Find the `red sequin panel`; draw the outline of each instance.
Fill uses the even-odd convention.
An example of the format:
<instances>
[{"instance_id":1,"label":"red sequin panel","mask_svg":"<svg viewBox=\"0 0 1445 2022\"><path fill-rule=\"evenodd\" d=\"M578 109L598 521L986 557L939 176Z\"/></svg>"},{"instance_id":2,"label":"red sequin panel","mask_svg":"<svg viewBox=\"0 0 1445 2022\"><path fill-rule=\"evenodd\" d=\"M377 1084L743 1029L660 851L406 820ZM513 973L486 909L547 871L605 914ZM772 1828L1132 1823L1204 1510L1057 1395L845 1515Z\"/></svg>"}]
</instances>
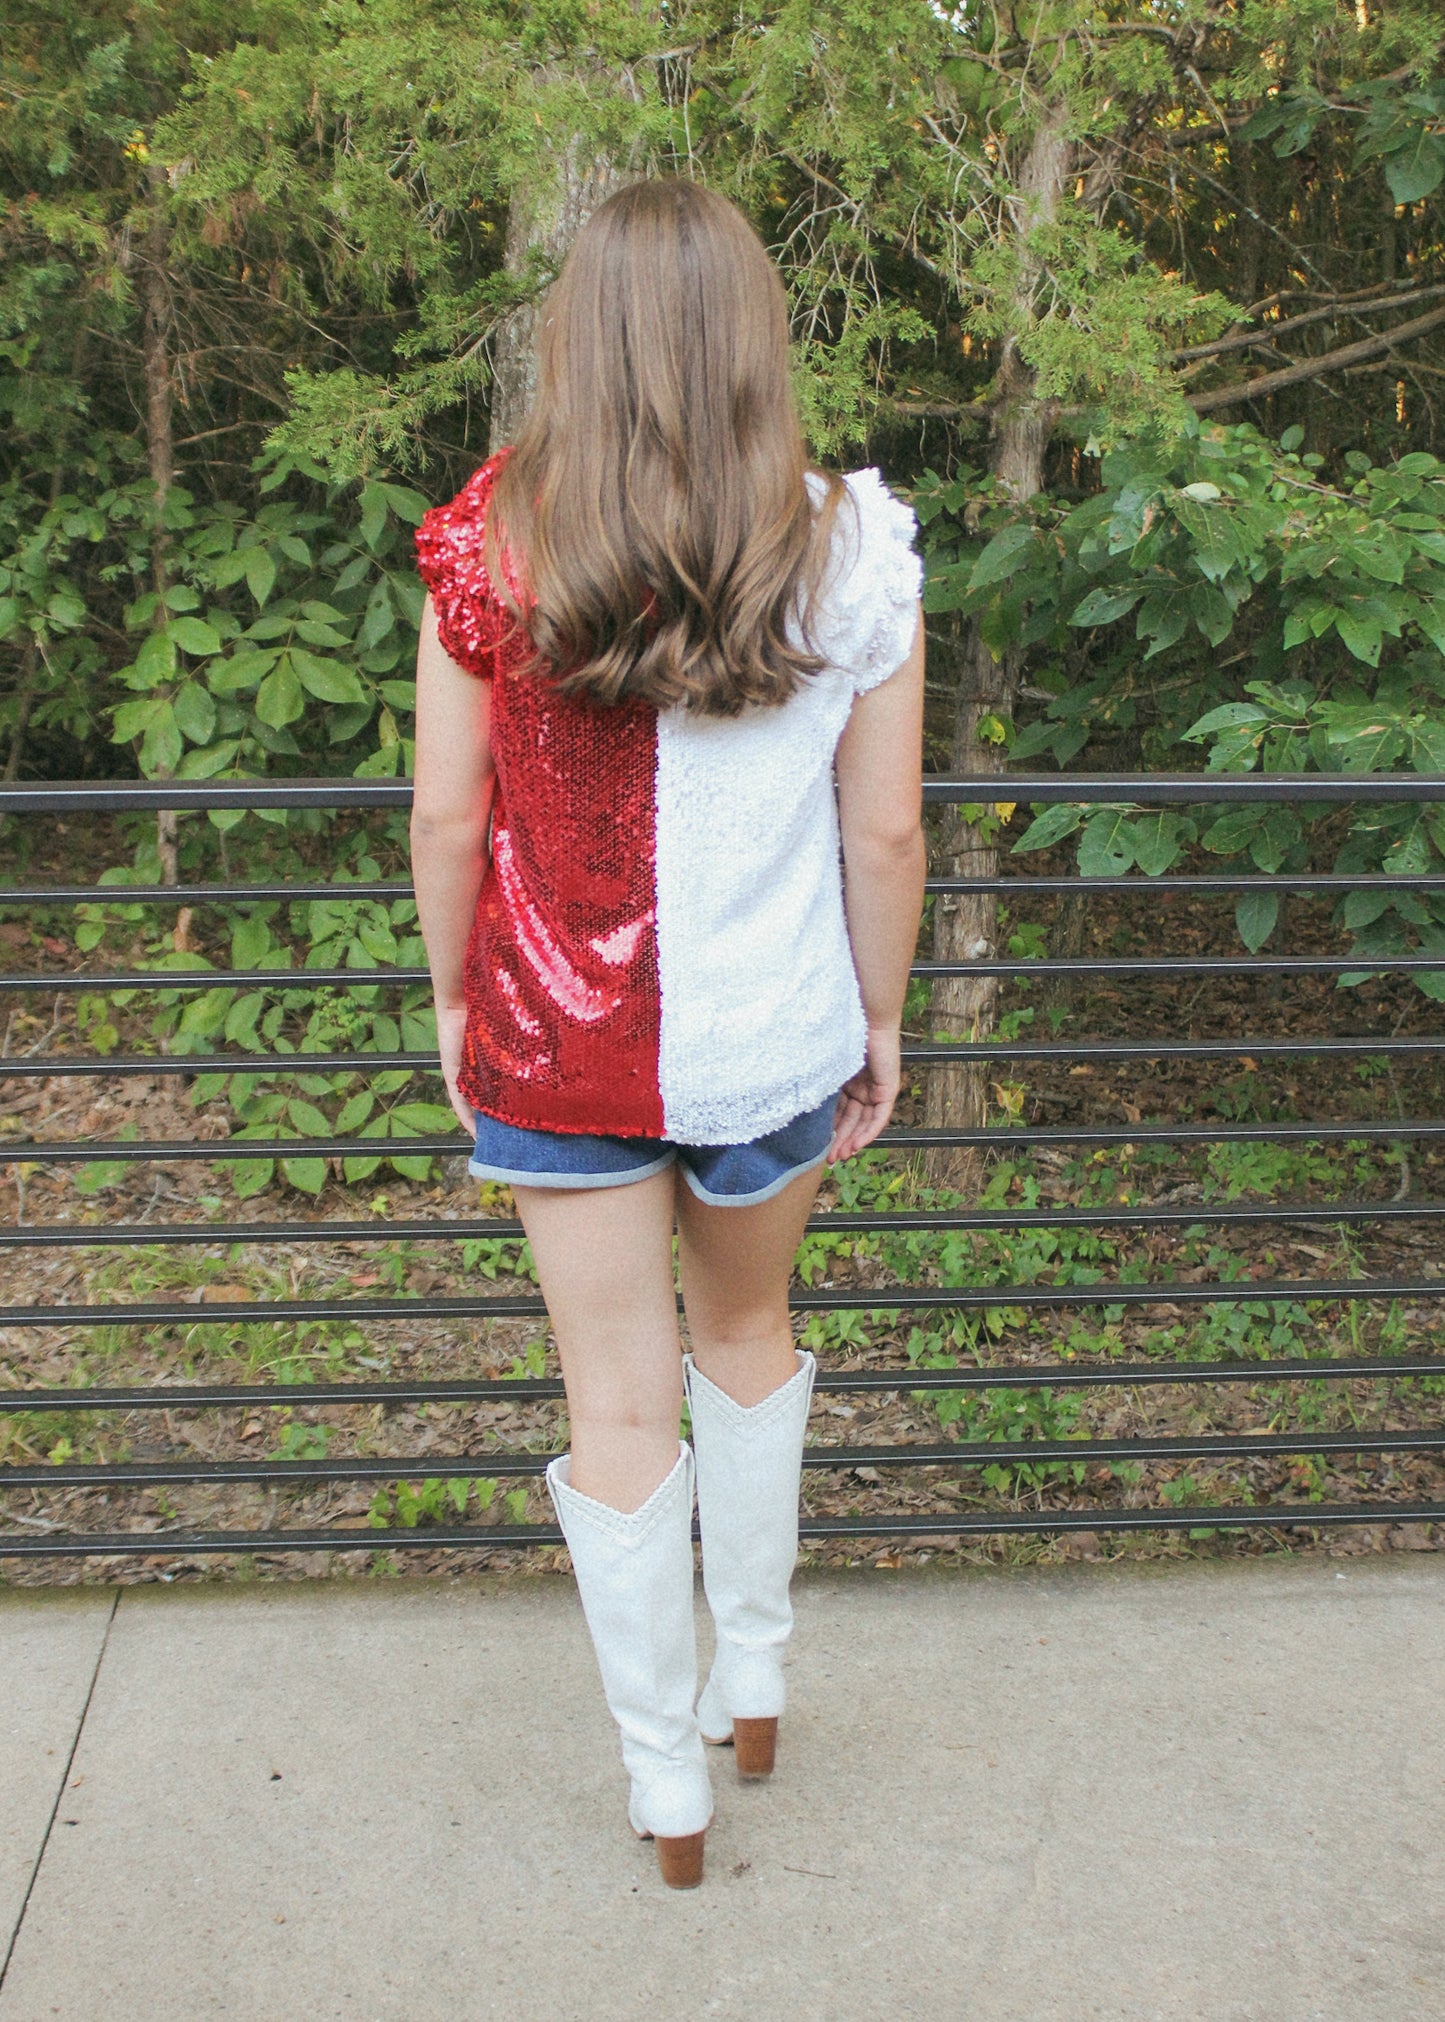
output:
<instances>
[{"instance_id":1,"label":"red sequin panel","mask_svg":"<svg viewBox=\"0 0 1445 2022\"><path fill-rule=\"evenodd\" d=\"M655 921L654 856L655 711L637 704L601 710L563 698L546 681L524 674L503 676L494 684L492 730L500 793L488 872L468 953L469 1048L462 1089L479 1107L510 1122L541 1128L653 1137L663 1132L658 1067L660 1008Z\"/></svg>"},{"instance_id":2,"label":"red sequin panel","mask_svg":"<svg viewBox=\"0 0 1445 2022\"><path fill-rule=\"evenodd\" d=\"M491 587L481 558L484 512L498 460L493 458L449 505L428 514L418 534L419 567L433 594L443 644L461 665L493 678L491 736L497 775L491 853L466 957L468 1027L460 1089L478 1108L512 1123L535 1128L629 1136L659 1136L664 1122L658 1080L660 1005L655 917L656 711L639 703L604 709L566 698L525 664L525 647Z\"/></svg>"}]
</instances>

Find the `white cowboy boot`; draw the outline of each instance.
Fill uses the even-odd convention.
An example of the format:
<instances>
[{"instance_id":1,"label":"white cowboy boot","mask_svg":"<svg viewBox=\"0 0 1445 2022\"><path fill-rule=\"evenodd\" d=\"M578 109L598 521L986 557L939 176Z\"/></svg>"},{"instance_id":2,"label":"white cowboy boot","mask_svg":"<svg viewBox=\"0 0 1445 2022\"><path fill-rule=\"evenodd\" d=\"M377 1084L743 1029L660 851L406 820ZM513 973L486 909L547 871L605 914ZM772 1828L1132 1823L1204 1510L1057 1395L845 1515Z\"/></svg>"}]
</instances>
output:
<instances>
[{"instance_id":1,"label":"white cowboy boot","mask_svg":"<svg viewBox=\"0 0 1445 2022\"><path fill-rule=\"evenodd\" d=\"M812 1354L798 1350L796 1374L757 1405L742 1407L698 1371L690 1355L683 1358L694 1442L705 1590L718 1635L713 1668L697 1707L703 1739L716 1745L734 1741L740 1777L768 1776L774 1765L777 1725L786 1697L780 1656L793 1628L789 1586L797 1554L801 1457L816 1365Z\"/></svg>"},{"instance_id":2,"label":"white cowboy boot","mask_svg":"<svg viewBox=\"0 0 1445 2022\"><path fill-rule=\"evenodd\" d=\"M623 1760L632 1781L628 1818L639 1837L656 1839L661 1877L670 1887L695 1887L702 1879L703 1837L713 1811L709 1777L694 1710L696 1686L692 1543L693 1465L691 1450L682 1442L672 1471L636 1512L622 1513L570 1487L570 1454L552 1460L545 1477L569 1549L609 1708L621 1731Z\"/></svg>"}]
</instances>

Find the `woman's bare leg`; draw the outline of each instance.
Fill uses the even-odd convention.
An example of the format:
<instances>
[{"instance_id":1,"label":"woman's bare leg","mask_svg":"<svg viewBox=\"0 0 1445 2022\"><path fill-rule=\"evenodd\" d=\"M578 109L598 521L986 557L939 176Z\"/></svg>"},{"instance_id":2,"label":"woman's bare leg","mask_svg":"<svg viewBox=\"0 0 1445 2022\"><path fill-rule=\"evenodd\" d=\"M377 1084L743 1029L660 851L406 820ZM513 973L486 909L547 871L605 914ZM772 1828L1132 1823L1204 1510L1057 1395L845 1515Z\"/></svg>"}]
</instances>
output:
<instances>
[{"instance_id":1,"label":"woman's bare leg","mask_svg":"<svg viewBox=\"0 0 1445 2022\"><path fill-rule=\"evenodd\" d=\"M676 1190L682 1287L693 1359L702 1374L744 1407L756 1404L790 1379L797 1367L787 1298L793 1262L821 1177L821 1169L801 1175L771 1200L749 1207L713 1207L698 1200L678 1172Z\"/></svg>"},{"instance_id":2,"label":"woman's bare leg","mask_svg":"<svg viewBox=\"0 0 1445 2022\"><path fill-rule=\"evenodd\" d=\"M645 1180L613 1187L577 1189L513 1187L560 1351L570 1422L571 1484L579 1493L623 1512L636 1510L677 1464L682 1391L681 1358L672 1257L674 1178L671 1167Z\"/></svg>"}]
</instances>

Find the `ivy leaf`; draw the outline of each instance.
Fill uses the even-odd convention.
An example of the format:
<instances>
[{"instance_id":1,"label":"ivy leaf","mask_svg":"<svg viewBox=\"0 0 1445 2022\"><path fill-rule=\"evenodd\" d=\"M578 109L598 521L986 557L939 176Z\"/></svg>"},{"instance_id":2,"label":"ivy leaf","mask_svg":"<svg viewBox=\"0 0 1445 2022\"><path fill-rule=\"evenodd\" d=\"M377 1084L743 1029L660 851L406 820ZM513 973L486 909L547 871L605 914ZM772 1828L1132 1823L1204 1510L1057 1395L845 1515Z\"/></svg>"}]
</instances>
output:
<instances>
[{"instance_id":1,"label":"ivy leaf","mask_svg":"<svg viewBox=\"0 0 1445 2022\"><path fill-rule=\"evenodd\" d=\"M1345 926L1355 931L1373 923L1391 908L1391 894L1377 891L1357 891L1346 894L1342 914Z\"/></svg>"},{"instance_id":2,"label":"ivy leaf","mask_svg":"<svg viewBox=\"0 0 1445 2022\"><path fill-rule=\"evenodd\" d=\"M1014 845L1012 853L1023 853L1048 848L1074 832L1082 820L1085 812L1081 807L1064 804L1057 804L1046 809L1032 821L1029 827Z\"/></svg>"},{"instance_id":3,"label":"ivy leaf","mask_svg":"<svg viewBox=\"0 0 1445 2022\"><path fill-rule=\"evenodd\" d=\"M1290 651L1314 636L1311 607L1307 606L1291 612L1286 619L1282 636L1282 644L1285 651Z\"/></svg>"},{"instance_id":4,"label":"ivy leaf","mask_svg":"<svg viewBox=\"0 0 1445 2022\"><path fill-rule=\"evenodd\" d=\"M1032 525L1017 523L1005 527L989 541L973 565L968 586L972 592L1006 580L1022 566L1027 552L1036 545Z\"/></svg>"},{"instance_id":5,"label":"ivy leaf","mask_svg":"<svg viewBox=\"0 0 1445 2022\"><path fill-rule=\"evenodd\" d=\"M332 1126L324 1113L313 1104L299 1097L292 1097L287 1106L287 1114L290 1121L303 1135L316 1137L332 1135Z\"/></svg>"},{"instance_id":6,"label":"ivy leaf","mask_svg":"<svg viewBox=\"0 0 1445 2022\"><path fill-rule=\"evenodd\" d=\"M337 1114L334 1127L337 1134L346 1134L358 1129L372 1113L375 1107L376 1097L370 1089L362 1089L348 1100Z\"/></svg>"},{"instance_id":7,"label":"ivy leaf","mask_svg":"<svg viewBox=\"0 0 1445 2022\"><path fill-rule=\"evenodd\" d=\"M1337 545L1340 556L1363 574L1374 580L1397 586L1403 582L1408 550L1385 531L1372 541L1341 539Z\"/></svg>"},{"instance_id":8,"label":"ivy leaf","mask_svg":"<svg viewBox=\"0 0 1445 2022\"><path fill-rule=\"evenodd\" d=\"M264 606L275 584L277 573L277 565L271 554L264 548L257 546L244 550L244 573L248 588L258 606Z\"/></svg>"},{"instance_id":9,"label":"ivy leaf","mask_svg":"<svg viewBox=\"0 0 1445 2022\"><path fill-rule=\"evenodd\" d=\"M1180 588L1172 587L1166 590L1150 592L1142 603L1136 623L1136 636L1151 641L1144 658L1150 659L1174 644L1184 635L1190 616L1190 600Z\"/></svg>"},{"instance_id":10,"label":"ivy leaf","mask_svg":"<svg viewBox=\"0 0 1445 2022\"><path fill-rule=\"evenodd\" d=\"M239 740L231 739L200 747L194 747L185 753L177 769L177 777L197 780L212 777L232 764L240 749Z\"/></svg>"},{"instance_id":11,"label":"ivy leaf","mask_svg":"<svg viewBox=\"0 0 1445 2022\"><path fill-rule=\"evenodd\" d=\"M46 607L46 615L57 628L64 630L72 630L84 623L87 613L85 602L69 590L58 590L49 597Z\"/></svg>"},{"instance_id":12,"label":"ivy leaf","mask_svg":"<svg viewBox=\"0 0 1445 2022\"><path fill-rule=\"evenodd\" d=\"M175 644L168 632L152 632L141 645L134 664L137 678L143 685L155 686L171 678L176 671L177 657Z\"/></svg>"},{"instance_id":13,"label":"ivy leaf","mask_svg":"<svg viewBox=\"0 0 1445 2022\"><path fill-rule=\"evenodd\" d=\"M321 1191L327 1176L327 1162L320 1158L288 1158L282 1160L282 1169L286 1178L293 1186L314 1196Z\"/></svg>"},{"instance_id":14,"label":"ivy leaf","mask_svg":"<svg viewBox=\"0 0 1445 2022\"><path fill-rule=\"evenodd\" d=\"M355 587L370 575L373 565L371 557L362 551L354 554L332 581L332 594L339 594Z\"/></svg>"},{"instance_id":15,"label":"ivy leaf","mask_svg":"<svg viewBox=\"0 0 1445 2022\"><path fill-rule=\"evenodd\" d=\"M1404 833L1387 852L1382 863L1382 869L1391 874L1418 874L1432 869L1432 852L1426 816L1422 813L1414 816Z\"/></svg>"},{"instance_id":16,"label":"ivy leaf","mask_svg":"<svg viewBox=\"0 0 1445 2022\"><path fill-rule=\"evenodd\" d=\"M353 772L354 777L363 778L392 776L402 771L403 746L398 742L383 745L358 763Z\"/></svg>"},{"instance_id":17,"label":"ivy leaf","mask_svg":"<svg viewBox=\"0 0 1445 2022\"><path fill-rule=\"evenodd\" d=\"M322 701L355 706L366 700L360 683L353 670L339 662L323 658L299 646L292 646L290 653L290 661L301 683L307 691Z\"/></svg>"},{"instance_id":18,"label":"ivy leaf","mask_svg":"<svg viewBox=\"0 0 1445 2022\"><path fill-rule=\"evenodd\" d=\"M244 648L226 660L212 663L205 671L206 682L213 694L228 696L248 691L256 687L278 658L276 651L261 651Z\"/></svg>"},{"instance_id":19,"label":"ivy leaf","mask_svg":"<svg viewBox=\"0 0 1445 2022\"><path fill-rule=\"evenodd\" d=\"M1187 832L1193 826L1174 809L1154 810L1133 822L1133 843L1135 860L1140 870L1150 877L1164 875L1177 860Z\"/></svg>"},{"instance_id":20,"label":"ivy leaf","mask_svg":"<svg viewBox=\"0 0 1445 2022\"><path fill-rule=\"evenodd\" d=\"M195 656L208 657L220 652L223 643L220 635L213 626L206 621L192 616L180 616L169 620L164 630L178 647Z\"/></svg>"},{"instance_id":21,"label":"ivy leaf","mask_svg":"<svg viewBox=\"0 0 1445 2022\"><path fill-rule=\"evenodd\" d=\"M1255 703L1234 702L1222 705L1208 712L1182 733L1182 741L1201 742L1228 729L1263 726L1269 721L1268 712Z\"/></svg>"},{"instance_id":22,"label":"ivy leaf","mask_svg":"<svg viewBox=\"0 0 1445 2022\"><path fill-rule=\"evenodd\" d=\"M416 1101L400 1105L391 1112L394 1135L440 1133L452 1127L457 1121L449 1105Z\"/></svg>"},{"instance_id":23,"label":"ivy leaf","mask_svg":"<svg viewBox=\"0 0 1445 2022\"><path fill-rule=\"evenodd\" d=\"M224 1026L224 1033L227 1040L253 1051L261 1051L263 1043L256 1029L257 1022L265 1005L264 992L252 991L240 997L231 1007L227 1014Z\"/></svg>"},{"instance_id":24,"label":"ivy leaf","mask_svg":"<svg viewBox=\"0 0 1445 2022\"><path fill-rule=\"evenodd\" d=\"M271 1159L261 1160L235 1160L222 1162L229 1170L233 1190L238 1199L245 1199L261 1191L271 1183L275 1172L275 1161Z\"/></svg>"},{"instance_id":25,"label":"ivy leaf","mask_svg":"<svg viewBox=\"0 0 1445 2022\"><path fill-rule=\"evenodd\" d=\"M177 724L187 740L196 745L208 744L215 730L217 719L216 705L210 693L201 683L191 679L182 686L173 699L173 707Z\"/></svg>"},{"instance_id":26,"label":"ivy leaf","mask_svg":"<svg viewBox=\"0 0 1445 2022\"><path fill-rule=\"evenodd\" d=\"M1445 176L1445 137L1431 132L1423 123L1412 128L1406 145L1387 154L1384 161L1385 176L1396 204L1414 203L1432 194Z\"/></svg>"},{"instance_id":27,"label":"ivy leaf","mask_svg":"<svg viewBox=\"0 0 1445 2022\"><path fill-rule=\"evenodd\" d=\"M1355 658L1371 666L1378 666L1383 638L1382 628L1377 620L1342 610L1337 613L1335 622L1338 635L1349 651Z\"/></svg>"},{"instance_id":28,"label":"ivy leaf","mask_svg":"<svg viewBox=\"0 0 1445 2022\"><path fill-rule=\"evenodd\" d=\"M395 627L396 616L387 579L383 577L374 587L367 604L357 642L362 650L369 651L378 646Z\"/></svg>"},{"instance_id":29,"label":"ivy leaf","mask_svg":"<svg viewBox=\"0 0 1445 2022\"><path fill-rule=\"evenodd\" d=\"M374 704L367 699L355 705L345 705L334 708L327 718L327 736L329 744L336 745L348 742L360 732L370 720L374 710Z\"/></svg>"},{"instance_id":30,"label":"ivy leaf","mask_svg":"<svg viewBox=\"0 0 1445 2022\"><path fill-rule=\"evenodd\" d=\"M276 951L269 922L263 917L252 914L240 919L233 930L231 946L232 968L242 969L261 967Z\"/></svg>"},{"instance_id":31,"label":"ivy leaf","mask_svg":"<svg viewBox=\"0 0 1445 2022\"><path fill-rule=\"evenodd\" d=\"M1080 874L1087 877L1110 877L1124 875L1136 861L1131 818L1122 811L1109 809L1094 815L1086 823L1079 847L1078 860Z\"/></svg>"},{"instance_id":32,"label":"ivy leaf","mask_svg":"<svg viewBox=\"0 0 1445 2022\"><path fill-rule=\"evenodd\" d=\"M146 696L123 703L113 711L113 742L127 742L143 733L162 704L158 698Z\"/></svg>"},{"instance_id":33,"label":"ivy leaf","mask_svg":"<svg viewBox=\"0 0 1445 2022\"><path fill-rule=\"evenodd\" d=\"M1240 854L1248 848L1262 824L1261 812L1252 808L1231 809L1216 820L1201 837L1201 846L1212 853L1227 855Z\"/></svg>"},{"instance_id":34,"label":"ivy leaf","mask_svg":"<svg viewBox=\"0 0 1445 2022\"><path fill-rule=\"evenodd\" d=\"M1204 583L1191 588L1188 599L1190 614L1197 629L1212 646L1219 646L1233 629L1235 611L1227 596L1215 585Z\"/></svg>"},{"instance_id":35,"label":"ivy leaf","mask_svg":"<svg viewBox=\"0 0 1445 2022\"><path fill-rule=\"evenodd\" d=\"M295 626L296 634L309 645L331 648L345 647L351 644L349 636L326 621L311 619L298 620Z\"/></svg>"},{"instance_id":36,"label":"ivy leaf","mask_svg":"<svg viewBox=\"0 0 1445 2022\"><path fill-rule=\"evenodd\" d=\"M290 655L282 655L275 666L262 683L256 701L256 714L260 721L274 729L280 729L302 715L305 707L304 695L291 663Z\"/></svg>"},{"instance_id":37,"label":"ivy leaf","mask_svg":"<svg viewBox=\"0 0 1445 2022\"><path fill-rule=\"evenodd\" d=\"M361 512L361 534L368 548L375 552L386 529L388 516L388 502L385 490L378 483L369 483L363 487L360 498Z\"/></svg>"},{"instance_id":38,"label":"ivy leaf","mask_svg":"<svg viewBox=\"0 0 1445 2022\"><path fill-rule=\"evenodd\" d=\"M408 524L418 525L429 508L427 500L419 493L407 487L386 483L378 485L393 513Z\"/></svg>"},{"instance_id":39,"label":"ivy leaf","mask_svg":"<svg viewBox=\"0 0 1445 2022\"><path fill-rule=\"evenodd\" d=\"M1259 870L1272 875L1279 870L1289 852L1300 839L1301 832L1298 817L1292 808L1277 806L1264 812L1250 840L1249 848L1251 859Z\"/></svg>"},{"instance_id":40,"label":"ivy leaf","mask_svg":"<svg viewBox=\"0 0 1445 2022\"><path fill-rule=\"evenodd\" d=\"M356 930L356 939L362 948L376 963L384 965L394 963L397 958L397 942L388 922L374 918L361 921Z\"/></svg>"},{"instance_id":41,"label":"ivy leaf","mask_svg":"<svg viewBox=\"0 0 1445 2022\"><path fill-rule=\"evenodd\" d=\"M1127 587L1112 589L1100 585L1090 591L1075 608L1068 621L1071 626L1092 627L1110 623L1134 608L1144 594L1143 586Z\"/></svg>"},{"instance_id":42,"label":"ivy leaf","mask_svg":"<svg viewBox=\"0 0 1445 2022\"><path fill-rule=\"evenodd\" d=\"M1240 896L1235 911L1236 924L1241 938L1250 953L1255 953L1268 939L1274 930L1278 918L1279 900L1277 893L1248 892Z\"/></svg>"},{"instance_id":43,"label":"ivy leaf","mask_svg":"<svg viewBox=\"0 0 1445 2022\"><path fill-rule=\"evenodd\" d=\"M173 706L168 700L157 703L146 729L139 758L141 769L149 778L173 772L182 754L183 745Z\"/></svg>"}]
</instances>

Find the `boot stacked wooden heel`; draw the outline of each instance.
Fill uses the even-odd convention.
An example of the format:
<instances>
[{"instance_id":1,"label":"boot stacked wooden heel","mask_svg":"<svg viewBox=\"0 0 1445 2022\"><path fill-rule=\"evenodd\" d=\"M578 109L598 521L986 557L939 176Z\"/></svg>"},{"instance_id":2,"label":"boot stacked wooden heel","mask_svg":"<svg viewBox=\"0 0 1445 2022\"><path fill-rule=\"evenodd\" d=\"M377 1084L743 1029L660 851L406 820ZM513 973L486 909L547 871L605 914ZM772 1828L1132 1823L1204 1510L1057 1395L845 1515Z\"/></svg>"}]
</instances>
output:
<instances>
[{"instance_id":1,"label":"boot stacked wooden heel","mask_svg":"<svg viewBox=\"0 0 1445 2022\"><path fill-rule=\"evenodd\" d=\"M737 1719L733 1723L733 1736L737 1773L741 1780L760 1780L771 1776L775 1766L778 1718Z\"/></svg>"},{"instance_id":2,"label":"boot stacked wooden heel","mask_svg":"<svg viewBox=\"0 0 1445 2022\"><path fill-rule=\"evenodd\" d=\"M703 1880L704 1864L705 1831L677 1837L655 1837L660 1878L666 1886L675 1889L697 1888Z\"/></svg>"}]
</instances>

